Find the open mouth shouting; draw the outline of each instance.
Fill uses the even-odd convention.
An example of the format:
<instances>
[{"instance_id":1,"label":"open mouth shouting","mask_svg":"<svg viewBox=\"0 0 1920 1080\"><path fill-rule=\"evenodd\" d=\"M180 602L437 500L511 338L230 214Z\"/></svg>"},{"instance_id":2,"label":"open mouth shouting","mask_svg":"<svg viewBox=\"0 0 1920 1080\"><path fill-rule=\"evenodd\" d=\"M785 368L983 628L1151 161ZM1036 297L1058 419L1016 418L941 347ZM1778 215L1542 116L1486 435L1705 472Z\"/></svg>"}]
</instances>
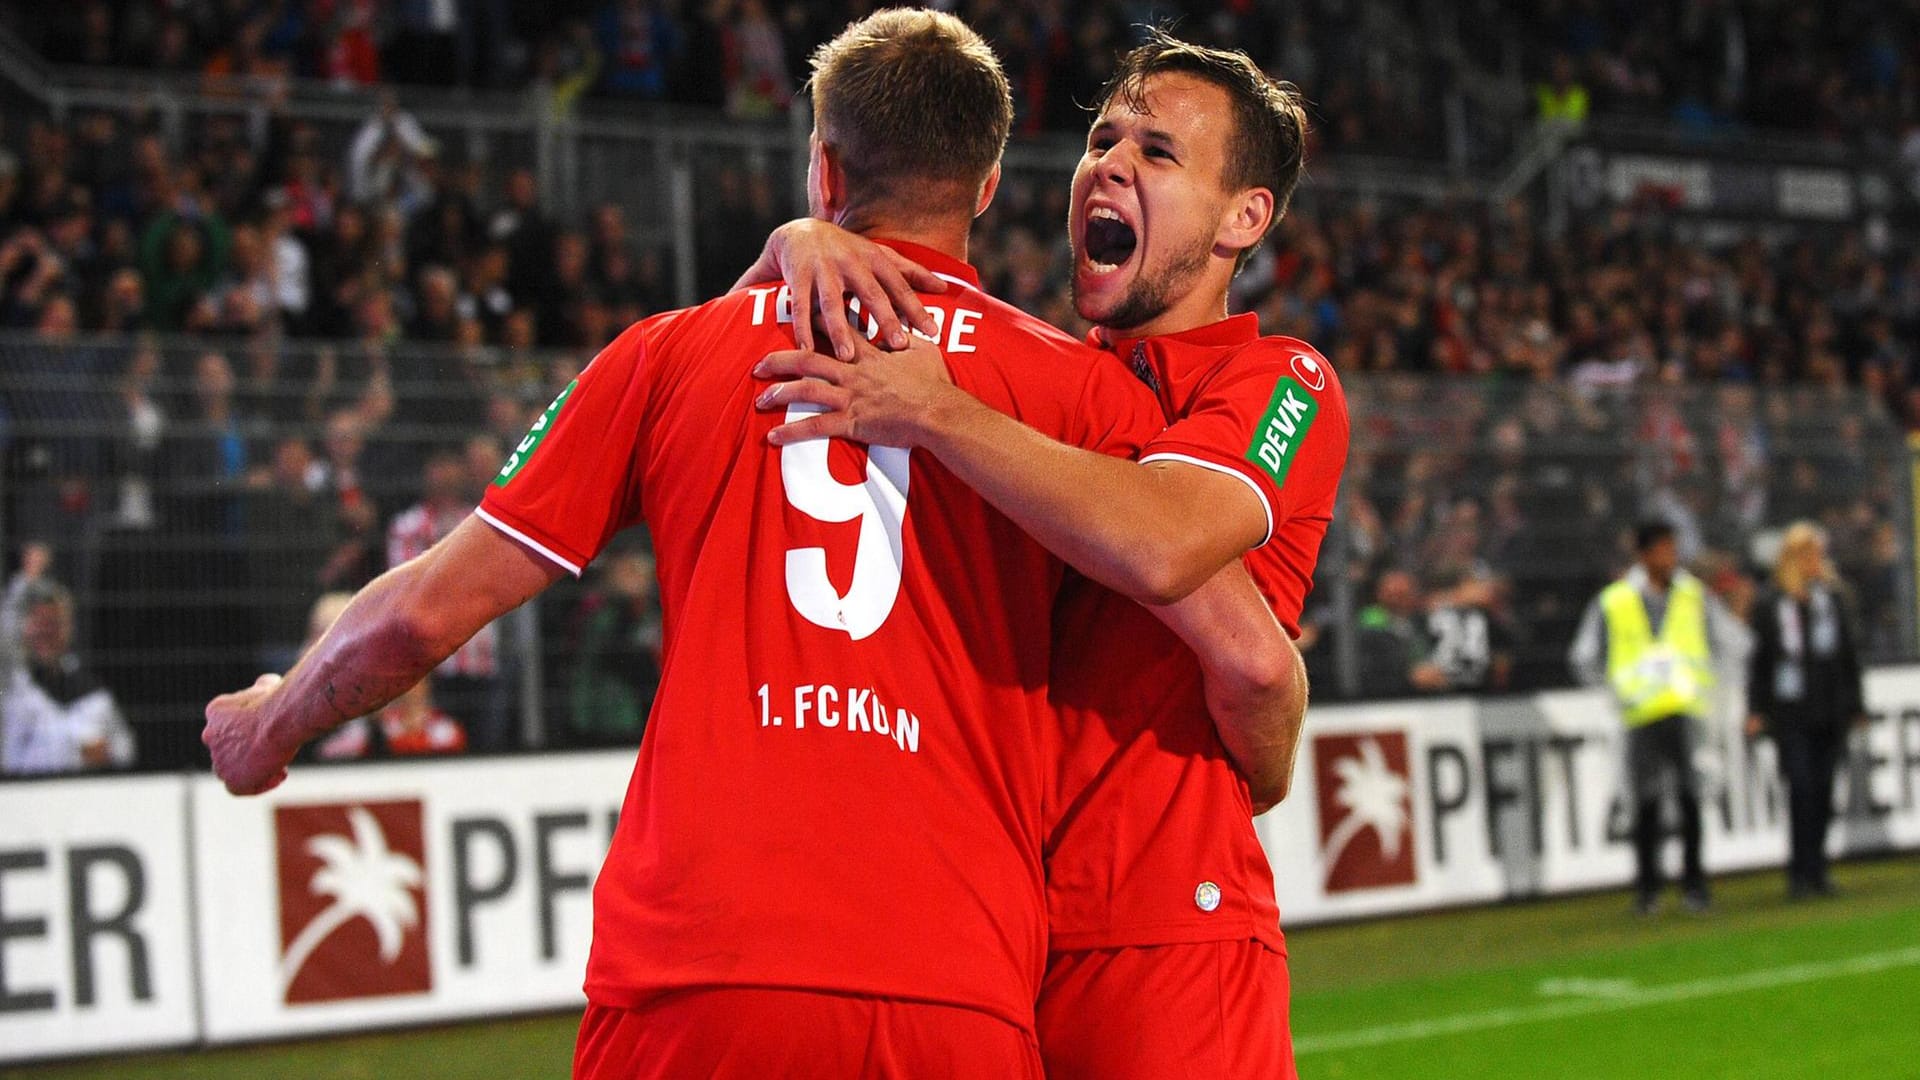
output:
<instances>
[{"instance_id":1,"label":"open mouth shouting","mask_svg":"<svg viewBox=\"0 0 1920 1080\"><path fill-rule=\"evenodd\" d=\"M1110 274L1124 266L1134 254L1138 244L1136 230L1114 210L1103 206L1095 206L1089 210L1085 227L1083 254L1089 270L1096 275Z\"/></svg>"}]
</instances>

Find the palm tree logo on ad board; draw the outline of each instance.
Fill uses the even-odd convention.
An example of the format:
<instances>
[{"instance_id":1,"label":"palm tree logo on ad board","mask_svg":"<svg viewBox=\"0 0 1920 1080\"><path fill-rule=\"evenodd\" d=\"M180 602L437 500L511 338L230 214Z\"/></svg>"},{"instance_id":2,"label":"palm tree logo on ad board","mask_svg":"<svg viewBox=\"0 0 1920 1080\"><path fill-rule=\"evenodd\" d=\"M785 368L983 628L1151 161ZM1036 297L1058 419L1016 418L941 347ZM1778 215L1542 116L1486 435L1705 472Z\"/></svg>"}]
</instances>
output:
<instances>
[{"instance_id":1,"label":"palm tree logo on ad board","mask_svg":"<svg viewBox=\"0 0 1920 1080\"><path fill-rule=\"evenodd\" d=\"M1352 735L1324 735L1314 738L1314 764L1325 889L1329 893L1415 883L1416 873L1408 749L1405 732L1387 731Z\"/></svg>"},{"instance_id":2,"label":"palm tree logo on ad board","mask_svg":"<svg viewBox=\"0 0 1920 1080\"><path fill-rule=\"evenodd\" d=\"M425 869L419 801L277 807L282 952L277 975L283 1001L293 1004L426 992L432 988L426 943Z\"/></svg>"}]
</instances>

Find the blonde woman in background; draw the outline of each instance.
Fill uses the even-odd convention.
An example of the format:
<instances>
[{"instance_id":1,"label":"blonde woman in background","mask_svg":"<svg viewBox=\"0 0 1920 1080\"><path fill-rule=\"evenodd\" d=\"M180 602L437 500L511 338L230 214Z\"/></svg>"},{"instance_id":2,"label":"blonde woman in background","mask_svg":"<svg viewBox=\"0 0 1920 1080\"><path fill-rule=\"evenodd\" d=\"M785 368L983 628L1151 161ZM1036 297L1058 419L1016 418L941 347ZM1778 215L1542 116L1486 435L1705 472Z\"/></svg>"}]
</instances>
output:
<instances>
[{"instance_id":1,"label":"blonde woman in background","mask_svg":"<svg viewBox=\"0 0 1920 1080\"><path fill-rule=\"evenodd\" d=\"M1751 615L1755 641L1748 674L1749 735L1770 735L1776 743L1781 770L1788 789L1790 832L1788 892L1791 899L1832 894L1825 843L1834 810L1834 776L1850 725L1865 722L1862 678L1850 608L1828 555L1826 534L1818 526L1801 520L1786 529L1775 570L1773 588L1755 603Z\"/></svg>"}]
</instances>

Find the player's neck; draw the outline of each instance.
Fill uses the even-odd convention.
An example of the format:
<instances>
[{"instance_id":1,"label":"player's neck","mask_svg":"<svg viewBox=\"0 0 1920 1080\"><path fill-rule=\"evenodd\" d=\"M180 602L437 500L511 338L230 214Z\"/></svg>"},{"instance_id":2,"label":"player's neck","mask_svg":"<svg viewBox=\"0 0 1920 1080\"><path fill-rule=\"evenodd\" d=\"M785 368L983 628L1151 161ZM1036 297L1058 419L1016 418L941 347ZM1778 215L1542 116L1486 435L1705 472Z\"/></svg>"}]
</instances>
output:
<instances>
[{"instance_id":1,"label":"player's neck","mask_svg":"<svg viewBox=\"0 0 1920 1080\"><path fill-rule=\"evenodd\" d=\"M848 213L838 222L842 227L871 239L889 239L918 245L947 255L963 263L969 262L970 221L898 220L887 216Z\"/></svg>"}]
</instances>

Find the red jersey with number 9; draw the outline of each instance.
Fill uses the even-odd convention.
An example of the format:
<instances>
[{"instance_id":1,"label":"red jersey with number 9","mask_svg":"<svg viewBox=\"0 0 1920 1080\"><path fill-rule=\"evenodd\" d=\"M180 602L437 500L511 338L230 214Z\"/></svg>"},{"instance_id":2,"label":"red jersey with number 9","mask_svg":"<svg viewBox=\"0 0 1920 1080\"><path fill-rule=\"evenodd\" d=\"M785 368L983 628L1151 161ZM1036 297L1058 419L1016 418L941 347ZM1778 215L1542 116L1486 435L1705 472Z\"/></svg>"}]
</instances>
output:
<instances>
[{"instance_id":1,"label":"red jersey with number 9","mask_svg":"<svg viewBox=\"0 0 1920 1080\"><path fill-rule=\"evenodd\" d=\"M756 411L753 365L768 352L792 346L790 301L783 287L752 288L635 325L599 355L515 449L479 510L496 527L577 574L621 528L644 521L655 543L665 627L664 672L610 852L595 888L595 932L585 989L595 1003L634 1008L658 993L693 986L760 986L884 996L977 1008L1029 1029L1046 946L1041 855L1042 737L1053 605L1064 567L926 454L826 441L771 448L765 434L788 417ZM1165 426L1159 405L1120 363L983 294L970 267L922 247L892 245L953 282L947 294L921 298L941 324L938 340L957 385L1054 438L1129 457Z\"/></svg>"}]
</instances>

